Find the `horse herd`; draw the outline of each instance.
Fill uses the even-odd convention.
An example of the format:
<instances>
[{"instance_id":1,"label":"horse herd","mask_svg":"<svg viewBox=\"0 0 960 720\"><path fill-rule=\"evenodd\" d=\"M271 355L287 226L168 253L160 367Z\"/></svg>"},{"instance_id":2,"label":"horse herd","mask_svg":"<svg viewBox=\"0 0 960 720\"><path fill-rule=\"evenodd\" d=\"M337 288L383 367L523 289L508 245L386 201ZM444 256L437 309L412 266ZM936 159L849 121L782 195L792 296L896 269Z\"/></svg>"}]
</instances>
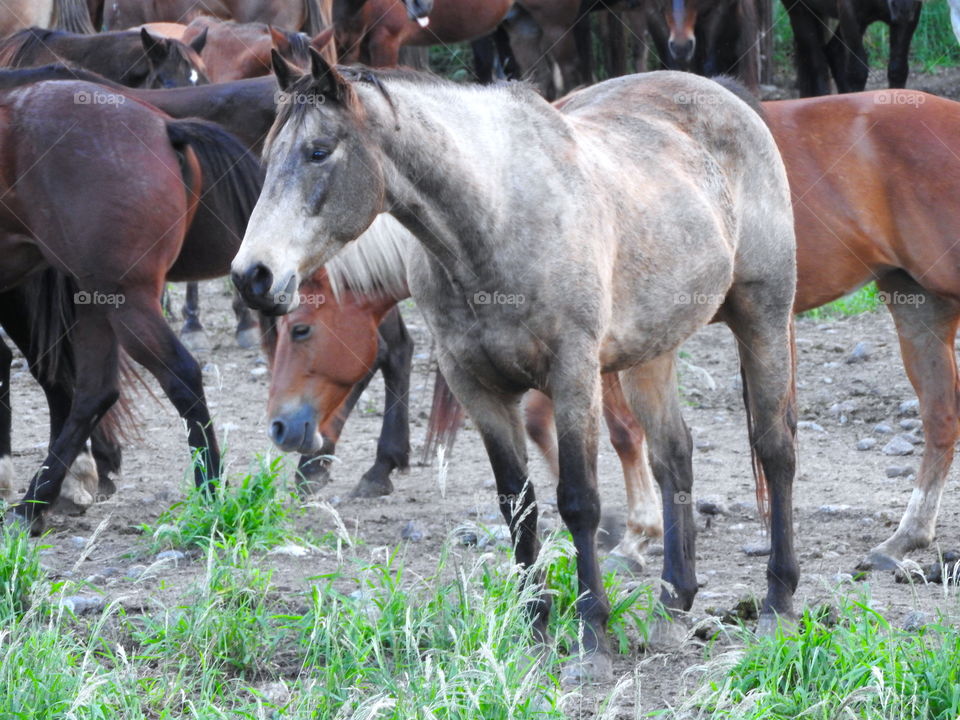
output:
<instances>
[{"instance_id":1,"label":"horse herd","mask_svg":"<svg viewBox=\"0 0 960 720\"><path fill-rule=\"evenodd\" d=\"M668 71L624 76L579 89L550 104L528 83L457 84L426 73L334 64L341 42L336 3L304 8L287 29L200 17L172 28L165 18L129 16L137 29L86 35L28 27L0 41L0 144L0 325L24 355L50 406L49 454L5 519L39 529L49 505L76 511L113 492L126 418L121 379L134 373L129 360L151 372L186 423L198 488L218 482L222 463L196 361L163 317L165 283L231 276L238 291L238 340L259 336L270 359L269 434L282 450L299 453L302 484L323 483L345 419L374 373L383 372L388 398L376 460L354 490L359 497L391 493L390 472L409 463L408 396L412 346L396 303L413 296L437 342L439 367L430 432L436 442L451 442L465 410L472 417L488 453L519 564L530 567L538 555L536 499L527 477L524 424L558 477L557 502L577 550L583 652L565 670L575 678L609 675L608 606L601 581L595 539L600 512L596 470L601 415L622 463L629 506L627 533L615 552L640 562L651 539L664 540L662 604L675 612L691 608L697 589L692 505L692 444L680 410L675 366L678 346L708 322L726 322L737 339L758 500L772 532L762 624L790 615L800 572L793 544L792 486L796 463L796 352L792 317L875 281L889 299L908 375L919 397L926 445L915 489L897 531L863 558L863 568L889 569L933 540L939 504L957 440L960 400L954 343L960 312L955 196L960 183L960 104L918 92L893 90L761 103L739 82ZM13 487L10 439L10 350L0 341L0 490ZM442 2L407 1L405 22L428 12L430 28ZM550 602L542 595L530 608L536 633L544 633ZM195 284L188 294L185 331L200 330ZM116 2L92 11L99 25L107 14L152 4ZM55 0L56 15L67 15L72 0Z\"/></svg>"}]
</instances>

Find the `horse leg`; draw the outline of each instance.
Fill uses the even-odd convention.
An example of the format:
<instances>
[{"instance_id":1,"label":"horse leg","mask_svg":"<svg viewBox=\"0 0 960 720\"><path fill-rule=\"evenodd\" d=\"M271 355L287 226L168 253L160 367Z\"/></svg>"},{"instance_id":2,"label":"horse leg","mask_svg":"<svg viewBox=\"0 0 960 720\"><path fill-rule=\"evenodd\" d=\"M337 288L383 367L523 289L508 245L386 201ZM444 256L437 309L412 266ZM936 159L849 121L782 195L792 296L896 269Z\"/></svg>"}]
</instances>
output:
<instances>
[{"instance_id":1,"label":"horse leg","mask_svg":"<svg viewBox=\"0 0 960 720\"><path fill-rule=\"evenodd\" d=\"M564 668L564 678L571 680L593 679L599 680L612 678L611 652L606 631L610 608L602 582L598 560L596 538L601 509L597 481L598 436L601 407L601 390L598 364L587 362L585 358L597 357L596 350L587 343L573 343L566 351L548 381L555 408L554 415L559 441L559 480L557 488L557 504L560 515L571 534L577 553L578 592L577 609L582 626L581 657Z\"/></svg>"},{"instance_id":2,"label":"horse leg","mask_svg":"<svg viewBox=\"0 0 960 720\"><path fill-rule=\"evenodd\" d=\"M909 49L913 35L919 22L922 5L918 1L915 5L915 10L910 17L902 17L896 22L890 24L889 44L890 50L887 77L890 88L905 88L909 70Z\"/></svg>"},{"instance_id":3,"label":"horse leg","mask_svg":"<svg viewBox=\"0 0 960 720\"><path fill-rule=\"evenodd\" d=\"M589 10L591 5L583 2L572 30L576 49L578 56L581 76L592 80L595 75L593 64L592 18Z\"/></svg>"},{"instance_id":4,"label":"horse leg","mask_svg":"<svg viewBox=\"0 0 960 720\"><path fill-rule=\"evenodd\" d=\"M829 69L822 37L825 20L811 10L800 0L795 0L791 5L787 5L790 22L794 33L796 52L797 86L801 98L830 94Z\"/></svg>"},{"instance_id":5,"label":"horse leg","mask_svg":"<svg viewBox=\"0 0 960 720\"><path fill-rule=\"evenodd\" d=\"M410 442L409 435L409 388L414 344L406 328L398 308L394 307L384 318L379 327L380 347L386 348L384 360L378 364L385 383L385 408L375 463L363 476L351 495L355 497L370 497L386 495L394 492L390 474L396 467L402 470L409 467Z\"/></svg>"},{"instance_id":6,"label":"horse leg","mask_svg":"<svg viewBox=\"0 0 960 720\"><path fill-rule=\"evenodd\" d=\"M42 512L58 497L69 467L78 456L96 424L118 398L118 351L116 335L103 309L79 304L76 308L76 323L73 329L73 349L76 372L75 388L66 418L48 450L48 454L41 468L33 478L25 495L13 509L19 519L28 523L35 532L40 529ZM55 409L51 408L52 419Z\"/></svg>"},{"instance_id":7,"label":"horse leg","mask_svg":"<svg viewBox=\"0 0 960 720\"><path fill-rule=\"evenodd\" d=\"M526 448L520 414L520 395L503 396L496 394L461 370L448 354L442 354L440 358L441 371L450 388L466 408L482 437L496 480L499 508L509 527L517 563L524 569L529 569L537 559L540 546L537 530L538 513L533 485L528 481ZM551 596L542 593L528 605L534 632L538 639L546 639ZM543 577L531 577L528 572L524 582L542 584Z\"/></svg>"},{"instance_id":8,"label":"horse leg","mask_svg":"<svg viewBox=\"0 0 960 720\"><path fill-rule=\"evenodd\" d=\"M925 447L915 487L900 523L893 535L870 551L859 567L867 569L894 569L911 550L927 547L934 539L941 498L954 454L955 444L960 433L960 390L956 360L953 348L960 316L953 304L926 290L902 272L894 272L878 280L878 286L895 298L902 297L908 302L891 302L887 305L896 323L904 364L910 381L918 395L925 439Z\"/></svg>"},{"instance_id":9,"label":"horse leg","mask_svg":"<svg viewBox=\"0 0 960 720\"><path fill-rule=\"evenodd\" d=\"M204 395L201 369L164 320L157 304L157 299L131 293L125 296L125 302L110 314L110 319L123 347L132 359L147 369L157 379L165 393L186 423L188 431L188 443L193 451L200 451L194 466L196 487L210 488L220 476L220 454Z\"/></svg>"},{"instance_id":10,"label":"horse leg","mask_svg":"<svg viewBox=\"0 0 960 720\"><path fill-rule=\"evenodd\" d=\"M644 432L628 405L617 373L603 374L604 417L610 434L611 443L618 455L623 470L627 499L628 511L625 536L611 552L611 556L617 556L637 565L641 570L645 565L645 551L652 540L658 540L663 537L663 518L660 497L654 484L648 461L644 454Z\"/></svg>"},{"instance_id":11,"label":"horse leg","mask_svg":"<svg viewBox=\"0 0 960 720\"><path fill-rule=\"evenodd\" d=\"M688 427L681 416L674 355L667 355L622 372L621 376L629 406L647 433L648 457L653 474L660 488L663 512L664 560L662 574L661 603L670 610L690 610L698 588L695 571L695 545L696 531L692 509L692 440Z\"/></svg>"},{"instance_id":12,"label":"horse leg","mask_svg":"<svg viewBox=\"0 0 960 720\"><path fill-rule=\"evenodd\" d=\"M14 490L14 470L12 460L12 412L10 392L11 366L14 355L1 336L0 338L0 502L12 499Z\"/></svg>"},{"instance_id":13,"label":"horse leg","mask_svg":"<svg viewBox=\"0 0 960 720\"><path fill-rule=\"evenodd\" d=\"M764 480L769 493L769 516L771 539L771 552L767 566L767 594L761 609L761 632L773 630L777 616L793 616L793 596L799 581L799 566L794 547L792 490L796 467L796 436L795 341L792 316L792 287L789 295L775 282L752 282L735 285L723 307L724 317L737 339L754 470L758 485L758 498L762 499Z\"/></svg>"},{"instance_id":14,"label":"horse leg","mask_svg":"<svg viewBox=\"0 0 960 720\"><path fill-rule=\"evenodd\" d=\"M255 315L246 304L234 286L233 291L232 308L237 322L235 337L237 344L244 349L256 348L260 341L261 332L259 324Z\"/></svg>"},{"instance_id":15,"label":"horse leg","mask_svg":"<svg viewBox=\"0 0 960 720\"><path fill-rule=\"evenodd\" d=\"M101 422L94 430L91 436L90 441L92 455L95 465L98 484L96 494L98 502L104 500L114 495L117 489L113 478L120 476L122 457L122 446L104 430Z\"/></svg>"},{"instance_id":16,"label":"horse leg","mask_svg":"<svg viewBox=\"0 0 960 720\"><path fill-rule=\"evenodd\" d=\"M477 39L472 42L471 46L474 62L474 72L477 82L484 84L489 84L493 82L496 77L495 69L496 63L496 46L492 34Z\"/></svg>"}]
</instances>

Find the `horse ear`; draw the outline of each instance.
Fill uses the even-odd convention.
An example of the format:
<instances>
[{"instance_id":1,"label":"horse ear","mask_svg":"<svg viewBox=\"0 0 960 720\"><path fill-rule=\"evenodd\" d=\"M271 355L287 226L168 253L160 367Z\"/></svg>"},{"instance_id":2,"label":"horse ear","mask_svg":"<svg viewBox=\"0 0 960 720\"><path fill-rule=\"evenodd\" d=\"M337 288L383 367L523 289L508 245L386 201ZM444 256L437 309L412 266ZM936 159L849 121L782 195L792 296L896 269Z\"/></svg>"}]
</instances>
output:
<instances>
[{"instance_id":1,"label":"horse ear","mask_svg":"<svg viewBox=\"0 0 960 720\"><path fill-rule=\"evenodd\" d=\"M281 90L287 92L301 74L280 54L276 48L271 48L271 60L274 74Z\"/></svg>"},{"instance_id":2,"label":"horse ear","mask_svg":"<svg viewBox=\"0 0 960 720\"><path fill-rule=\"evenodd\" d=\"M141 28L141 42L148 58L155 63L159 63L166 59L169 53L169 44L166 38L158 37L154 36L144 28Z\"/></svg>"},{"instance_id":3,"label":"horse ear","mask_svg":"<svg viewBox=\"0 0 960 720\"><path fill-rule=\"evenodd\" d=\"M271 39L272 47L278 50L282 54L289 52L290 46L289 40L285 33L275 28L271 25L268 25L268 29Z\"/></svg>"},{"instance_id":4,"label":"horse ear","mask_svg":"<svg viewBox=\"0 0 960 720\"><path fill-rule=\"evenodd\" d=\"M209 27L205 27L199 35L191 41L189 45L197 54L201 53L205 46L208 38Z\"/></svg>"},{"instance_id":5,"label":"horse ear","mask_svg":"<svg viewBox=\"0 0 960 720\"><path fill-rule=\"evenodd\" d=\"M334 36L334 28L331 26L318 33L310 42L310 47L319 52L323 51L330 43Z\"/></svg>"},{"instance_id":6,"label":"horse ear","mask_svg":"<svg viewBox=\"0 0 960 720\"><path fill-rule=\"evenodd\" d=\"M348 82L312 45L309 49L311 64L311 73L314 83L321 93L338 101L343 100L348 94L350 90Z\"/></svg>"}]
</instances>

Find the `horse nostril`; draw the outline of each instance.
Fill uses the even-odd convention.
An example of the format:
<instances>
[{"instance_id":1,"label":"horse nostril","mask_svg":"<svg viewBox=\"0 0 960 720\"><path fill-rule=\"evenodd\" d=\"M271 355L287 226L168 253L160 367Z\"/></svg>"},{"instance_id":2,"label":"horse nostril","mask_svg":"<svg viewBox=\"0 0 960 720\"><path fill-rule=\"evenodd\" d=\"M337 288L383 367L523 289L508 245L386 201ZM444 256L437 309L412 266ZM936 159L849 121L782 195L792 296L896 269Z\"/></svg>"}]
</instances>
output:
<instances>
[{"instance_id":1,"label":"horse nostril","mask_svg":"<svg viewBox=\"0 0 960 720\"><path fill-rule=\"evenodd\" d=\"M280 420L275 420L271 423L270 430L270 436L273 442L278 445L281 445L285 439L286 431L286 424Z\"/></svg>"},{"instance_id":2,"label":"horse nostril","mask_svg":"<svg viewBox=\"0 0 960 720\"><path fill-rule=\"evenodd\" d=\"M248 289L254 296L261 297L265 296L270 290L273 284L273 276L271 271L261 263L257 263L254 267L248 270L247 277Z\"/></svg>"}]
</instances>

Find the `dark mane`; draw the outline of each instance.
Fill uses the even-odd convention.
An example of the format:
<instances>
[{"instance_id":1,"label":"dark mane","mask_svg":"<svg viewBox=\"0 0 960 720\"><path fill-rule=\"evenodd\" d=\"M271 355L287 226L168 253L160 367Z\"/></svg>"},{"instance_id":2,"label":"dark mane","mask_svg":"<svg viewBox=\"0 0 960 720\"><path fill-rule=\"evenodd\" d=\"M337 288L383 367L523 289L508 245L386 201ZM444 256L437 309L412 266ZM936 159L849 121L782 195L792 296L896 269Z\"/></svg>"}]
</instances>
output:
<instances>
[{"instance_id":1,"label":"dark mane","mask_svg":"<svg viewBox=\"0 0 960 720\"><path fill-rule=\"evenodd\" d=\"M28 61L37 50L45 47L52 37L64 35L61 31L32 27L18 31L0 41L0 66L9 67L19 67L23 63Z\"/></svg>"}]
</instances>

